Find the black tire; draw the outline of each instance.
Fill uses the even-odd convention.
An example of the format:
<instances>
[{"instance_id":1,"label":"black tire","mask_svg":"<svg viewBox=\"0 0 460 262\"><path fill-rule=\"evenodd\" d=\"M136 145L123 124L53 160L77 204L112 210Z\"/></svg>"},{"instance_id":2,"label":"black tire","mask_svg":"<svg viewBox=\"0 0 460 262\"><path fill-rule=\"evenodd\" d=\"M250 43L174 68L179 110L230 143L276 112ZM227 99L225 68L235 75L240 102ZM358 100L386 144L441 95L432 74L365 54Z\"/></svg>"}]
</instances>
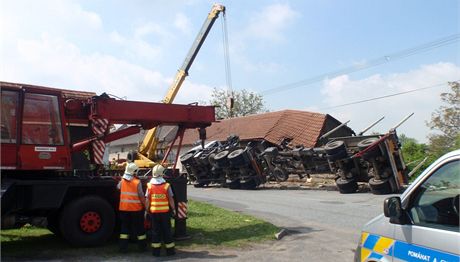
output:
<instances>
[{"instance_id":1,"label":"black tire","mask_svg":"<svg viewBox=\"0 0 460 262\"><path fill-rule=\"evenodd\" d=\"M241 183L241 189L249 190L253 190L256 189L257 185L256 181L254 180L256 179L251 179Z\"/></svg>"},{"instance_id":2,"label":"black tire","mask_svg":"<svg viewBox=\"0 0 460 262\"><path fill-rule=\"evenodd\" d=\"M229 162L228 161L227 156L229 153L229 151L227 150L225 150L218 153L214 156L214 159L218 166L224 168L229 166Z\"/></svg>"},{"instance_id":3,"label":"black tire","mask_svg":"<svg viewBox=\"0 0 460 262\"><path fill-rule=\"evenodd\" d=\"M394 192L392 192L391 179L393 179L394 178L389 178L381 180L378 180L374 178L371 178L368 183L372 193L378 195L389 194Z\"/></svg>"},{"instance_id":4,"label":"black tire","mask_svg":"<svg viewBox=\"0 0 460 262\"><path fill-rule=\"evenodd\" d=\"M334 155L342 151L345 151L346 153L346 149L344 141L338 140L336 141L332 141L327 143L324 147L325 150L328 155Z\"/></svg>"},{"instance_id":5,"label":"black tire","mask_svg":"<svg viewBox=\"0 0 460 262\"><path fill-rule=\"evenodd\" d=\"M227 183L226 183L229 189L240 189L241 187L240 179L236 179L231 181Z\"/></svg>"},{"instance_id":6,"label":"black tire","mask_svg":"<svg viewBox=\"0 0 460 262\"><path fill-rule=\"evenodd\" d=\"M249 159L247 155L247 151L244 149L237 149L228 154L227 158L231 165L235 167L239 167L243 166L247 164Z\"/></svg>"},{"instance_id":7,"label":"black tire","mask_svg":"<svg viewBox=\"0 0 460 262\"><path fill-rule=\"evenodd\" d=\"M341 151L337 153L332 155L327 155L328 160L332 162L334 162L338 160L343 159L347 157L348 157L348 153L345 151Z\"/></svg>"},{"instance_id":8,"label":"black tire","mask_svg":"<svg viewBox=\"0 0 460 262\"><path fill-rule=\"evenodd\" d=\"M180 157L180 160L183 165L191 164L193 161L194 152L189 152L191 153L188 153Z\"/></svg>"},{"instance_id":9,"label":"black tire","mask_svg":"<svg viewBox=\"0 0 460 262\"><path fill-rule=\"evenodd\" d=\"M214 158L216 155L216 153L213 153L209 155L208 160L209 164L212 166L214 166L216 162Z\"/></svg>"},{"instance_id":10,"label":"black tire","mask_svg":"<svg viewBox=\"0 0 460 262\"><path fill-rule=\"evenodd\" d=\"M66 205L61 214L59 221L59 228L64 238L73 245L80 246L95 246L103 244L113 235L115 224L115 212L111 205L105 200L98 196L84 196L86 197L79 198Z\"/></svg>"},{"instance_id":11,"label":"black tire","mask_svg":"<svg viewBox=\"0 0 460 262\"><path fill-rule=\"evenodd\" d=\"M196 188L203 188L204 187L209 183L203 182L199 183L195 183L194 186Z\"/></svg>"},{"instance_id":12,"label":"black tire","mask_svg":"<svg viewBox=\"0 0 460 262\"><path fill-rule=\"evenodd\" d=\"M289 177L289 175L286 170L282 168L276 167L273 171L273 176L278 182L282 182L286 181Z\"/></svg>"},{"instance_id":13,"label":"black tire","mask_svg":"<svg viewBox=\"0 0 460 262\"><path fill-rule=\"evenodd\" d=\"M363 154L362 158L366 160L367 159L375 158L376 157L381 155L381 152L379 146L377 146ZM365 149L372 144L378 140L380 140L379 139L375 137L371 137L364 140L360 141L357 145L360 151Z\"/></svg>"},{"instance_id":14,"label":"black tire","mask_svg":"<svg viewBox=\"0 0 460 262\"><path fill-rule=\"evenodd\" d=\"M358 187L358 186L357 182L353 179L345 179L341 177L339 177L336 181L336 185L339 190L339 192L343 194L354 193L357 191Z\"/></svg>"}]
</instances>

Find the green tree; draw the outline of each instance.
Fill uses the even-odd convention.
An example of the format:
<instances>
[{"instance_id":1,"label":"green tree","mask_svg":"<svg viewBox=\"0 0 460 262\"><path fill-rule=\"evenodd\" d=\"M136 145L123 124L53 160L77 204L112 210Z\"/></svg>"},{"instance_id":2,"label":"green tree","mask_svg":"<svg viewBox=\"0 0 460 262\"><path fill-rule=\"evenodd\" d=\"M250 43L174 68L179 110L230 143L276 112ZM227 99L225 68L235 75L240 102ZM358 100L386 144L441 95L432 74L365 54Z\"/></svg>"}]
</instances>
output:
<instances>
[{"instance_id":1,"label":"green tree","mask_svg":"<svg viewBox=\"0 0 460 262\"><path fill-rule=\"evenodd\" d=\"M260 113L269 111L265 109L265 107L262 95L247 91L248 90L234 91L232 96L227 90L221 90L214 88L210 102L210 104L216 106L216 117L219 119L225 119L227 118L244 116L252 114ZM229 108L229 97L233 97L233 107L231 111Z\"/></svg>"},{"instance_id":2,"label":"green tree","mask_svg":"<svg viewBox=\"0 0 460 262\"><path fill-rule=\"evenodd\" d=\"M410 138L403 134L399 135L399 140L401 144L401 149L403 156L405 162L408 167L409 172L414 168L428 155L428 159L416 172L413 176L414 179L436 159L427 153L428 149L427 145L422 143L418 143L417 139Z\"/></svg>"},{"instance_id":3,"label":"green tree","mask_svg":"<svg viewBox=\"0 0 460 262\"><path fill-rule=\"evenodd\" d=\"M438 157L443 154L452 150L460 148L460 86L459 82L449 82L449 86L451 87L451 92L443 93L441 95L441 100L445 103L438 109L432 113L431 121L426 124L433 130L441 131L438 133L429 135L429 150L431 154Z\"/></svg>"}]
</instances>

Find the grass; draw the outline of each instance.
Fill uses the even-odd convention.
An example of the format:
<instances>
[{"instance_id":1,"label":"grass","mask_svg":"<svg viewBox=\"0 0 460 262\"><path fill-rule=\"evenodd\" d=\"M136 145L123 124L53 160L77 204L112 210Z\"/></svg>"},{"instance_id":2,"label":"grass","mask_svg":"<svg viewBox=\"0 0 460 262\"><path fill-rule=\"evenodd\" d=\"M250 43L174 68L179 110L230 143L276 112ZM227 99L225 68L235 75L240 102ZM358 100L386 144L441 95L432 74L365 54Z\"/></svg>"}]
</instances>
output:
<instances>
[{"instance_id":1,"label":"grass","mask_svg":"<svg viewBox=\"0 0 460 262\"><path fill-rule=\"evenodd\" d=\"M240 247L247 246L253 243L261 242L274 239L274 235L279 229L273 225L256 218L216 207L209 204L193 201L189 201L188 205L187 234L193 237L189 240L176 242L177 248L217 248ZM97 256L101 259L110 257L117 253L117 241L115 237L105 245L95 248L76 248L69 245L61 239L46 229L29 226L25 226L19 229L2 230L0 235L1 247L1 256L2 260L9 259L35 259L40 258L41 260L54 259L78 258L84 255L88 255Z\"/></svg>"}]
</instances>

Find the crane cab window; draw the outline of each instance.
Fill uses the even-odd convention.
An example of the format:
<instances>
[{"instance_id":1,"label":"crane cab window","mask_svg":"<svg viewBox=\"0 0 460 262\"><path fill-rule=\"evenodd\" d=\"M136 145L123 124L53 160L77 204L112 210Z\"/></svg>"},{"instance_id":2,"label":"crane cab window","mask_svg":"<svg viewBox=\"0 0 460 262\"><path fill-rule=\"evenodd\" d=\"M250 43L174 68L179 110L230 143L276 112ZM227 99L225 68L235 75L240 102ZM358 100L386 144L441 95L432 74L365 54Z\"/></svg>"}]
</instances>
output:
<instances>
[{"instance_id":1,"label":"crane cab window","mask_svg":"<svg viewBox=\"0 0 460 262\"><path fill-rule=\"evenodd\" d=\"M1 93L1 143L16 143L17 135L17 126L18 104L18 92L2 90Z\"/></svg>"},{"instance_id":2,"label":"crane cab window","mask_svg":"<svg viewBox=\"0 0 460 262\"><path fill-rule=\"evenodd\" d=\"M25 95L24 103L22 133L22 143L25 144L54 145L63 145L63 135L58 100L57 96L27 93Z\"/></svg>"}]
</instances>

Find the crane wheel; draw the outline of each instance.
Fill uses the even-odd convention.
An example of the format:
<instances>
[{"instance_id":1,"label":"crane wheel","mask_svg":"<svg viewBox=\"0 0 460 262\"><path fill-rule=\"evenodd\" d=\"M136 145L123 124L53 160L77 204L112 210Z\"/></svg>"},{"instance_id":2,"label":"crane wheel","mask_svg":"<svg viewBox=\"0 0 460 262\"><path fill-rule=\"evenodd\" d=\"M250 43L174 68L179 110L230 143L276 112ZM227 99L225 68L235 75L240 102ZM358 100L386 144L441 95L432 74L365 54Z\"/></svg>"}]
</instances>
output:
<instances>
[{"instance_id":1,"label":"crane wheel","mask_svg":"<svg viewBox=\"0 0 460 262\"><path fill-rule=\"evenodd\" d=\"M59 221L59 227L63 237L74 246L96 246L105 243L113 234L115 223L115 213L112 206L104 199L98 196L86 196L72 201L63 209Z\"/></svg>"}]
</instances>

